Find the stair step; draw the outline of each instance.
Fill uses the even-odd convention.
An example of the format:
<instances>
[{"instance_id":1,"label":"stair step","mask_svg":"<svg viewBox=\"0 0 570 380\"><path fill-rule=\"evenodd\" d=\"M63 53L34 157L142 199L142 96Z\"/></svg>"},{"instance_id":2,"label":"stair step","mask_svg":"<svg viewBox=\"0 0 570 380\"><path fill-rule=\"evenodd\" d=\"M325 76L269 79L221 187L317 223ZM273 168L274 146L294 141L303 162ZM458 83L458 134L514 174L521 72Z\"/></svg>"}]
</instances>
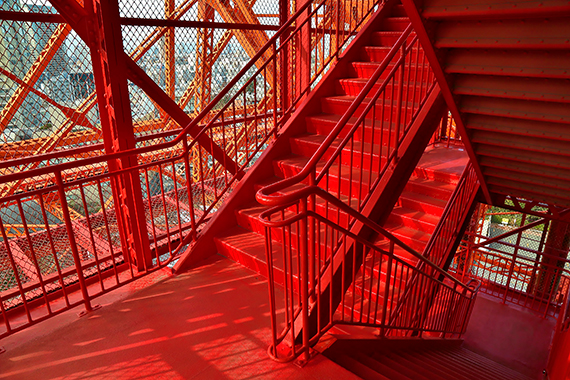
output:
<instances>
[{"instance_id":1,"label":"stair step","mask_svg":"<svg viewBox=\"0 0 570 380\"><path fill-rule=\"evenodd\" d=\"M410 23L410 19L406 16L404 17L388 17L384 20L380 26L381 29L385 31L403 31L407 28Z\"/></svg>"},{"instance_id":2,"label":"stair step","mask_svg":"<svg viewBox=\"0 0 570 380\"><path fill-rule=\"evenodd\" d=\"M350 165L356 168L363 168L369 170L375 170L380 166L380 161L385 162L388 152L388 147L369 144L357 141L346 144L342 151L340 158L343 165ZM292 153L309 158L311 158L325 140L327 136L312 134L297 135L291 139L291 144ZM324 162L329 161L342 141L340 137L333 141L324 154L321 159ZM335 159L338 164L338 157Z\"/></svg>"},{"instance_id":3,"label":"stair step","mask_svg":"<svg viewBox=\"0 0 570 380\"><path fill-rule=\"evenodd\" d=\"M407 376L398 370L400 368L395 368L390 365L390 363L381 362L372 357L360 352L357 352L352 355L360 362L368 366L373 369L377 372L384 374L388 376L390 380L415 380L418 378Z\"/></svg>"},{"instance_id":4,"label":"stair step","mask_svg":"<svg viewBox=\"0 0 570 380\"><path fill-rule=\"evenodd\" d=\"M430 236L427 234L405 226L397 224L393 224L389 221L385 223L384 228L387 230L400 240L411 248L422 254L424 248L428 241Z\"/></svg>"},{"instance_id":5,"label":"stair step","mask_svg":"<svg viewBox=\"0 0 570 380\"><path fill-rule=\"evenodd\" d=\"M243 228L239 226L237 226L214 238L219 253L266 277L267 277L267 266L265 248L265 241L264 237L256 233ZM277 245L274 248L275 257L280 250ZM279 283L283 284L282 276L281 274ZM276 266L276 268L282 268L282 263Z\"/></svg>"},{"instance_id":6,"label":"stair step","mask_svg":"<svg viewBox=\"0 0 570 380\"><path fill-rule=\"evenodd\" d=\"M389 218L391 220L395 223L403 225L426 233L431 234L439 221L439 217L430 213L400 206L396 206L393 210Z\"/></svg>"},{"instance_id":7,"label":"stair step","mask_svg":"<svg viewBox=\"0 0 570 380\"><path fill-rule=\"evenodd\" d=\"M353 358L345 354L336 354L330 358L338 364L360 377L364 379L373 380L391 380L390 378L383 375L377 372L373 369Z\"/></svg>"},{"instance_id":8,"label":"stair step","mask_svg":"<svg viewBox=\"0 0 570 380\"><path fill-rule=\"evenodd\" d=\"M368 82L368 79L360 78L342 78L337 80L335 90L337 95L354 97L358 96ZM397 99L399 88L399 82L389 81L386 85L383 94L379 95L380 102L382 98L388 100L393 98ZM404 96L412 100L420 98L420 94L426 89L412 83L404 82L404 86L408 87L404 89ZM378 80L366 95L367 98L372 98L384 83L384 80ZM413 87L415 93L410 92Z\"/></svg>"},{"instance_id":9,"label":"stair step","mask_svg":"<svg viewBox=\"0 0 570 380\"><path fill-rule=\"evenodd\" d=\"M352 61L347 72L348 76L368 79L372 77L373 74L380 64L380 62ZM410 76L410 78L418 78L418 82L425 83L425 78L427 78L430 67L426 60L426 63L414 64L411 67L407 64L405 74ZM394 65L392 62L380 75L379 79L383 79L387 78Z\"/></svg>"},{"instance_id":10,"label":"stair step","mask_svg":"<svg viewBox=\"0 0 570 380\"><path fill-rule=\"evenodd\" d=\"M380 46L387 46L391 47L395 44L402 34L401 31L377 31L372 33L371 42L373 45ZM410 43L416 35L413 31L407 39L407 42Z\"/></svg>"},{"instance_id":11,"label":"stair step","mask_svg":"<svg viewBox=\"0 0 570 380\"><path fill-rule=\"evenodd\" d=\"M421 168L415 168L417 169L406 185L405 191L410 191L415 193L427 195L433 198L447 201L451 196L456 187L456 185L418 176L415 173L426 173L426 170Z\"/></svg>"},{"instance_id":12,"label":"stair step","mask_svg":"<svg viewBox=\"0 0 570 380\"><path fill-rule=\"evenodd\" d=\"M363 141L371 142L373 138L374 144L382 144L383 146L394 145L394 141L396 134L396 127L395 123L382 122L365 118L364 123L364 128L360 125L354 133L353 137L355 141ZM342 115L332 114L316 114L306 118L308 132L321 135L327 135L333 130L340 119ZM357 119L356 117L351 117L344 128L340 132L338 138L345 138Z\"/></svg>"},{"instance_id":13,"label":"stair step","mask_svg":"<svg viewBox=\"0 0 570 380\"><path fill-rule=\"evenodd\" d=\"M408 190L404 190L400 196L398 200L398 205L407 209L415 210L419 212L424 212L432 215L438 217L442 215L445 208L447 201L436 198L431 197L431 196Z\"/></svg>"},{"instance_id":14,"label":"stair step","mask_svg":"<svg viewBox=\"0 0 570 380\"><path fill-rule=\"evenodd\" d=\"M422 373L426 376L431 380L448 380L448 373L445 369L441 369L435 366L430 366L429 363L421 363L412 356L411 358L404 352L400 351L396 352L385 351L381 354L385 356L414 371L417 373Z\"/></svg>"},{"instance_id":15,"label":"stair step","mask_svg":"<svg viewBox=\"0 0 570 380\"><path fill-rule=\"evenodd\" d=\"M400 109L395 100L385 99L387 100L378 99L373 107L366 113L366 118L373 118L377 120L382 120L386 122L395 122ZM356 97L346 95L327 96L321 99L321 108L324 113L342 115L350 108ZM402 105L401 110L406 110L400 113L401 120L410 121L413 113L418 106L409 102ZM351 117L360 117L364 112L371 100L365 98L356 109Z\"/></svg>"},{"instance_id":16,"label":"stair step","mask_svg":"<svg viewBox=\"0 0 570 380\"><path fill-rule=\"evenodd\" d=\"M351 198L360 198L359 195L368 194L368 185L374 182L377 176L377 172L370 172L364 169L352 168L345 165L339 165L334 164L328 169L328 188L334 191L334 195L338 195L336 190L340 187L341 194ZM297 174L304 168L309 159L306 157L295 155L290 155L274 161L274 169L276 174L281 177L286 178ZM317 166L317 173L320 173L325 163L321 161ZM327 176L324 177L322 186L324 186ZM303 182L308 184L308 178ZM340 179L338 174L340 170ZM348 180L352 177L352 181Z\"/></svg>"},{"instance_id":17,"label":"stair step","mask_svg":"<svg viewBox=\"0 0 570 380\"><path fill-rule=\"evenodd\" d=\"M373 353L372 358L381 363L387 366L401 374L415 380L434 380L430 373L428 376L424 370L420 371L419 372L399 361L398 359L388 355L384 355L380 353Z\"/></svg>"},{"instance_id":18,"label":"stair step","mask_svg":"<svg viewBox=\"0 0 570 380\"><path fill-rule=\"evenodd\" d=\"M253 232L263 237L265 234L265 227L258 216L269 207L254 203L236 211L236 218L240 227ZM331 229L320 223L320 230L315 232L319 235L317 238L320 244L321 256L327 256L331 254L331 249L334 245L332 240L333 236ZM316 203L317 213L322 214L344 226L347 226L347 215L341 212L340 218L337 218L338 213L330 211L327 215L324 202ZM286 246L298 249L300 243L299 239L297 225L293 223L290 228L286 237L287 241ZM277 243L283 244L283 230L279 228L273 228L271 231L271 240ZM284 210L284 217L289 218L296 215L296 206L293 206L289 209Z\"/></svg>"},{"instance_id":19,"label":"stair step","mask_svg":"<svg viewBox=\"0 0 570 380\"><path fill-rule=\"evenodd\" d=\"M439 377L445 380L474 380L473 378L467 377L463 374L457 373L448 365L442 365L439 363L430 359L423 355L421 350L410 350L408 351L398 351L397 354L408 363L413 363L420 367L424 368L425 372L434 375L434 380Z\"/></svg>"},{"instance_id":20,"label":"stair step","mask_svg":"<svg viewBox=\"0 0 570 380\"><path fill-rule=\"evenodd\" d=\"M372 300L366 298L357 292L355 293L352 292L352 287L351 285L344 295L344 303L341 298L341 301L335 314L335 319L339 320L366 323L381 323L383 304L382 298L378 304L377 304Z\"/></svg>"}]
</instances>

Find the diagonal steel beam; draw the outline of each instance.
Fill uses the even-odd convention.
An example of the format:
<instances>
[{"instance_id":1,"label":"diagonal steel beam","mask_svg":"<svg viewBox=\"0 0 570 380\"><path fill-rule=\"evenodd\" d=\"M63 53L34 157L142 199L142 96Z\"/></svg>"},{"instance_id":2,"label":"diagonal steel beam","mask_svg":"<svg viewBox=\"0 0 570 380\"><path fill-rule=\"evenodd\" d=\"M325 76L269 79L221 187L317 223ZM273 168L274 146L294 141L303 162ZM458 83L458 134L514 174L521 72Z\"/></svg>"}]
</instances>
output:
<instances>
[{"instance_id":1,"label":"diagonal steel beam","mask_svg":"<svg viewBox=\"0 0 570 380\"><path fill-rule=\"evenodd\" d=\"M24 83L19 86L8 101L4 107L0 112L0 132L4 130L11 120L30 92L30 88L34 86L57 52L71 31L71 27L66 24L60 24L54 31L52 35L26 74L23 80Z\"/></svg>"},{"instance_id":2,"label":"diagonal steel beam","mask_svg":"<svg viewBox=\"0 0 570 380\"><path fill-rule=\"evenodd\" d=\"M492 204L491 196L482 171L462 118L456 101L451 90L449 79L444 72L442 66L422 18L415 0L402 0L403 5L427 57L437 81L441 89L442 94L452 115L455 120L457 129L461 136L466 150L474 168L480 183L483 194L487 203Z\"/></svg>"},{"instance_id":3,"label":"diagonal steel beam","mask_svg":"<svg viewBox=\"0 0 570 380\"><path fill-rule=\"evenodd\" d=\"M192 119L177 105L175 101L171 98L147 75L145 71L136 64L130 56L123 52L121 59L123 59L125 65L127 77L136 85L141 88L144 92L176 121L180 126L185 127L191 123ZM92 36L88 29L97 27L96 22L89 17L85 9L74 0L55 0L51 3L56 9L67 21L76 32L81 39L92 49L97 49ZM198 143L229 171L233 174L237 174L239 170L238 164L231 159L226 153L205 134L199 135L198 127L188 132L194 138L198 137Z\"/></svg>"}]
</instances>

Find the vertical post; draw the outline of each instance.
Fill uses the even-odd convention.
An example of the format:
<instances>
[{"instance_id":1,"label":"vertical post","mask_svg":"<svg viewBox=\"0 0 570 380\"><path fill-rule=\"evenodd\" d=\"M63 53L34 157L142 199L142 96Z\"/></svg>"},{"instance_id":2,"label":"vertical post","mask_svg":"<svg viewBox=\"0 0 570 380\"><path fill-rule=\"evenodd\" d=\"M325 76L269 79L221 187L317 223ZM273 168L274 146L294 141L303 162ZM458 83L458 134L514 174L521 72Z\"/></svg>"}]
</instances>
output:
<instances>
[{"instance_id":1,"label":"vertical post","mask_svg":"<svg viewBox=\"0 0 570 380\"><path fill-rule=\"evenodd\" d=\"M164 39L164 53L165 75L166 92L173 100L177 100L175 98L175 32L174 27L168 27ZM175 5L174 0L164 0L165 19L169 19L175 10Z\"/></svg>"},{"instance_id":2,"label":"vertical post","mask_svg":"<svg viewBox=\"0 0 570 380\"><path fill-rule=\"evenodd\" d=\"M523 232L522 231L518 233L518 235L516 241L511 264L509 270L506 287L505 289L505 293L503 297L503 304L506 303L507 296L508 294L511 281L514 272L514 268L516 264L516 260L518 255L518 251L520 246L521 237ZM524 226L525 220L526 222L526 214L523 213L522 216L521 222L521 226Z\"/></svg>"},{"instance_id":3,"label":"vertical post","mask_svg":"<svg viewBox=\"0 0 570 380\"><path fill-rule=\"evenodd\" d=\"M310 81L311 71L311 20L309 17L312 7L308 6L306 10L306 14L301 15L298 19L298 26L302 26L297 34L295 50L296 67L295 72L296 80L295 80L297 89L296 94L299 102L306 95L300 96L308 89ZM313 0L297 0L296 5L299 9L300 8Z\"/></svg>"},{"instance_id":4,"label":"vertical post","mask_svg":"<svg viewBox=\"0 0 570 380\"><path fill-rule=\"evenodd\" d=\"M401 65L398 80L399 82L397 98L397 104L395 124L396 128L394 152L394 161L397 162L398 160L398 150L400 138L400 124L402 119L401 115L402 111L403 97L404 79L405 59L406 47L406 43L404 42L401 48ZM393 81L393 85L395 85L395 81ZM390 111L393 112L393 109Z\"/></svg>"},{"instance_id":5,"label":"vertical post","mask_svg":"<svg viewBox=\"0 0 570 380\"><path fill-rule=\"evenodd\" d=\"M113 153L135 148L136 144L132 120L124 54L118 4L116 0L85 0L85 8L93 20L90 49L100 115L105 152ZM152 259L149 240L146 228L146 218L138 170L132 170L112 178L112 187L124 256L127 261L139 271L152 266ZM138 166L137 158L133 156L127 156L107 162L111 172Z\"/></svg>"},{"instance_id":6,"label":"vertical post","mask_svg":"<svg viewBox=\"0 0 570 380\"><path fill-rule=\"evenodd\" d=\"M301 263L300 267L301 277L301 293L303 332L302 330L303 348L303 359L306 364L310 358L309 345L310 337L309 304L309 278L308 257L307 214L307 207L308 199L300 199L300 214L305 216L300 219L300 247Z\"/></svg>"},{"instance_id":7,"label":"vertical post","mask_svg":"<svg viewBox=\"0 0 570 380\"><path fill-rule=\"evenodd\" d=\"M66 196L63 186L63 182L60 171L55 172L57 188L67 233L74 262L77 274L81 292L83 298L86 311L89 312L93 310L90 302L90 298L87 289L77 246L70 216Z\"/></svg>"}]
</instances>

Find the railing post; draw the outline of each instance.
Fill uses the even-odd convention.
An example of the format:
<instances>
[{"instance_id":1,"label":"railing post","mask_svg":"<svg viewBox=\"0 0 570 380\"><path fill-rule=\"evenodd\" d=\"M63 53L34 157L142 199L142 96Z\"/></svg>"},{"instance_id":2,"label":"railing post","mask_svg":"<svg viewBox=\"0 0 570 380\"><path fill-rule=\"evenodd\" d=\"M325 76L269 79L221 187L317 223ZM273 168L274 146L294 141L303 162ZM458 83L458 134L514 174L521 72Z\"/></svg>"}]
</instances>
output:
<instances>
[{"instance_id":1,"label":"railing post","mask_svg":"<svg viewBox=\"0 0 570 380\"><path fill-rule=\"evenodd\" d=\"M505 291L503 298L503 304L506 303L508 293L511 281L513 275L519 248L522 235L522 232L519 232L519 233L516 240L516 246L513 253L511 265L510 264ZM526 220L526 214L522 214L521 222L521 226L523 226Z\"/></svg>"},{"instance_id":2,"label":"railing post","mask_svg":"<svg viewBox=\"0 0 570 380\"><path fill-rule=\"evenodd\" d=\"M309 233L308 240L310 243L308 249L309 269L309 273L310 287L309 289L311 300L314 301L316 297L316 277L317 273L316 268L316 250L319 248L315 246L316 238L316 230L314 221L309 223ZM315 194L309 195L307 209L310 211L316 212L315 198ZM309 178L309 186L315 186L315 178L316 174L315 171L312 171Z\"/></svg>"},{"instance_id":3,"label":"railing post","mask_svg":"<svg viewBox=\"0 0 570 380\"><path fill-rule=\"evenodd\" d=\"M193 204L192 181L192 174L190 168L189 157L190 151L189 146L187 141L187 137L183 137L183 145L184 153L183 151L185 169L186 183L186 187L188 195L188 208L190 212L191 224L191 230L192 239L196 242L197 236L194 207Z\"/></svg>"},{"instance_id":4,"label":"railing post","mask_svg":"<svg viewBox=\"0 0 570 380\"><path fill-rule=\"evenodd\" d=\"M400 125L402 118L403 93L404 85L404 77L406 49L406 42L404 41L401 48L401 68L400 66L398 81L399 81L397 98L396 119L395 118L396 130L394 152L394 161L397 162L399 158L398 157L399 146L400 138ZM392 113L393 111L393 105L392 107Z\"/></svg>"},{"instance_id":5,"label":"railing post","mask_svg":"<svg viewBox=\"0 0 570 380\"><path fill-rule=\"evenodd\" d=\"M303 347L303 359L305 363L310 359L309 344L310 339L309 304L309 279L308 256L307 223L307 208L308 198L300 199L300 214L305 216L300 221L300 253L301 263L300 267L301 271L301 290L302 318L303 329L302 333Z\"/></svg>"},{"instance_id":6,"label":"railing post","mask_svg":"<svg viewBox=\"0 0 570 380\"><path fill-rule=\"evenodd\" d=\"M57 188L67 233L78 279L86 311L89 312L93 310L85 281L78 249L74 233L69 211L61 173L60 171L56 171L55 173Z\"/></svg>"}]
</instances>

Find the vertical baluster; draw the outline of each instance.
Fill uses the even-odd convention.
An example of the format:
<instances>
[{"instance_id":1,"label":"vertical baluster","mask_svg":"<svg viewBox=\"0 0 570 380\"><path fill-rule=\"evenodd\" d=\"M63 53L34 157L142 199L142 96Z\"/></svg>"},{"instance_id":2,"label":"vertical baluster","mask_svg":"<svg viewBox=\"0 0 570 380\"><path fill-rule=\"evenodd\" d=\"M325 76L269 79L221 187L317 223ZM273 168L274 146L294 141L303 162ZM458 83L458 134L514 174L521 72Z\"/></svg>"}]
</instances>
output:
<instances>
[{"instance_id":1,"label":"vertical baluster","mask_svg":"<svg viewBox=\"0 0 570 380\"><path fill-rule=\"evenodd\" d=\"M78 278L78 280L84 303L85 311L89 312L93 310L87 288L80 259L79 253L76 242L69 211L61 173L60 171L56 171L55 174L57 188L67 233Z\"/></svg>"}]
</instances>

